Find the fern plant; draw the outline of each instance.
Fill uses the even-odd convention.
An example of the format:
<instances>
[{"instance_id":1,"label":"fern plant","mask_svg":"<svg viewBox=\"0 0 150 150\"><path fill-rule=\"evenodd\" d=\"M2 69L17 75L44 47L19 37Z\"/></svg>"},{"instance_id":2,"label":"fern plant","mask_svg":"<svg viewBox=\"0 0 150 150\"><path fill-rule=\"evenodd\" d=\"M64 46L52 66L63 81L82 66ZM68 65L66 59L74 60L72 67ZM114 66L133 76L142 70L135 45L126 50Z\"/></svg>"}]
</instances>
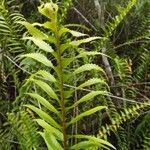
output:
<instances>
[{"instance_id":1,"label":"fern plant","mask_svg":"<svg viewBox=\"0 0 150 150\"><path fill-rule=\"evenodd\" d=\"M118 9L119 15L117 15L117 16L113 18L111 22L109 20L106 24L104 30L106 36L109 37L113 34L113 32L118 26L121 22L126 16L136 3L138 1L136 0L130 0L127 6L124 8L120 6L118 6Z\"/></svg>"},{"instance_id":2,"label":"fern plant","mask_svg":"<svg viewBox=\"0 0 150 150\"><path fill-rule=\"evenodd\" d=\"M28 113L24 111L21 111L15 114L16 113L9 113L8 116L8 122L11 126L11 130L12 134L13 135L17 138L18 144L19 149L24 150L34 149L38 149L39 147L40 142L39 137L37 133L37 129L36 126L31 117Z\"/></svg>"},{"instance_id":3,"label":"fern plant","mask_svg":"<svg viewBox=\"0 0 150 150\"><path fill-rule=\"evenodd\" d=\"M7 113L8 118L6 122L3 125L0 131L0 141L1 147L0 149L7 150L16 149L25 150L36 149L40 149L39 145L41 144L39 136L37 132L37 127L32 119L32 117L26 112L22 110L22 111L17 112Z\"/></svg>"},{"instance_id":4,"label":"fern plant","mask_svg":"<svg viewBox=\"0 0 150 150\"><path fill-rule=\"evenodd\" d=\"M149 141L150 138L149 129L150 113L148 112L143 118L139 124L138 124L134 133L134 143L132 143L138 147L138 148L141 147L142 144L142 147L146 150L150 148Z\"/></svg>"},{"instance_id":5,"label":"fern plant","mask_svg":"<svg viewBox=\"0 0 150 150\"><path fill-rule=\"evenodd\" d=\"M70 29L63 26L58 22L58 5L50 1L49 3L43 4L38 8L39 12L46 17L48 21L42 24L38 23L20 22L22 24L26 27L28 31L31 36L24 36L23 39L26 40L30 40L41 50L34 53L25 54L20 56L22 58L27 58L32 59L42 64L45 70L39 70L28 78L23 88L30 86L29 90L25 94L23 90L19 95L26 94L27 98L30 99L29 97L33 98L33 104L26 106L36 113L40 118L34 120L43 128L43 131L39 132L44 139L47 146L49 150L53 150L82 149L98 149L99 147L108 149L111 148L115 149L113 145L104 140L98 138L91 135L83 135L81 134L71 135L70 129L73 124L82 120L83 118L93 114L106 108L106 106L97 106L84 111L80 113L73 117L71 115L73 108L77 107L79 108L86 102L92 101L97 96L102 94L106 94L109 92L102 90L94 90L95 84L104 84L105 87L108 84L99 77L94 77L89 74L93 70L105 76L105 72L102 68L95 64L89 63L83 64L81 62L81 66L77 68L71 63L77 62L88 56L98 55L102 54L95 51L87 51L79 47L81 44L88 43L95 40L100 40L102 37L86 37L87 35ZM76 86L71 86L67 84L73 83L75 78L79 78L82 73L86 74L87 80L78 82ZM90 87L89 91L83 92L77 97L77 101L73 102L74 97L74 93L77 93L86 87ZM68 142L72 139L77 139L78 143L71 144ZM70 33L74 38L69 38L65 40L66 36L70 36ZM75 55L74 57L70 55L73 50ZM41 26L42 30L38 30ZM75 39L75 38L80 38L79 40Z\"/></svg>"},{"instance_id":6,"label":"fern plant","mask_svg":"<svg viewBox=\"0 0 150 150\"><path fill-rule=\"evenodd\" d=\"M149 123L148 125L149 118L149 114L146 115L141 123L136 127L135 123L132 124L131 122L134 122L134 120L132 119L140 117L144 110L149 108L149 102L145 101L144 103L134 105L130 108L125 108L117 114L113 116L114 117L110 119L110 124L107 123L100 128L98 135L102 138L102 137L105 139L109 139L109 137L111 137L110 140L114 139L115 138L117 140L115 144L116 148L119 150L126 150L136 148L136 144L138 149L142 144L140 144L144 141L145 141L145 144L143 144L145 147L149 147L148 146L147 142L149 138ZM136 130L134 129L135 127L136 129ZM127 132L126 130L128 130L128 132ZM135 126L134 128L132 127ZM127 133L130 132L132 133ZM144 138L145 140L143 140ZM130 124L129 122L130 121Z\"/></svg>"}]
</instances>

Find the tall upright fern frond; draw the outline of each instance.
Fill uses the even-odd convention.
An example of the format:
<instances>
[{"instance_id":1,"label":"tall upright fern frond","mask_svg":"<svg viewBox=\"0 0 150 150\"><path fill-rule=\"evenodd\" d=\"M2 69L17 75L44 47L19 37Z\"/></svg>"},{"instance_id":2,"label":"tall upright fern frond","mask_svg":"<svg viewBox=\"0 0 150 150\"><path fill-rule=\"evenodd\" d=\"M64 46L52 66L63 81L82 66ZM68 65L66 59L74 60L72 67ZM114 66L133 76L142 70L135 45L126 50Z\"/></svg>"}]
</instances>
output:
<instances>
[{"instance_id":1,"label":"tall upright fern frond","mask_svg":"<svg viewBox=\"0 0 150 150\"><path fill-rule=\"evenodd\" d=\"M95 107L91 107L83 110L78 114L71 116L72 113L76 107L80 108L81 104L89 102L93 100L100 95L109 93L105 90L95 90L96 85L99 84L107 85L106 81L101 79L100 76L104 76L106 75L103 69L99 66L95 64L87 62L85 65L82 61L81 66L77 67L71 64L78 62L84 58L89 56L98 55L102 54L98 52L79 51L79 47L83 44L85 44L95 40L100 40L104 38L100 37L87 37L88 35L72 30L63 26L58 23L58 5L52 2L41 5L38 9L41 14L48 18L48 21L42 24L39 23L19 22L26 27L28 31L31 36L25 36L23 40L30 40L40 49L34 53L30 53L22 55L21 56L22 59L26 58L31 59L41 64L43 69L39 70L34 74L31 75L27 80L26 85L30 85L34 87L30 89L25 93L21 93L33 99L31 104L25 105L39 116L36 121L42 128L41 135L44 139L47 146L49 150L54 150L81 149L98 149L99 147L110 148L116 149L108 142L91 135L83 135L77 132L76 134L71 135L71 126L77 123L82 121L82 119L86 117L94 114L108 107L99 105ZM82 74L86 75L86 81L82 79L74 84L75 79L79 79ZM91 71L99 72L99 76L94 76ZM71 39L64 40L63 36L67 37L72 35ZM82 88L90 88L86 92L82 92ZM76 139L77 142L71 143L68 141ZM73 100L76 92L77 94L76 101ZM45 30L50 30L49 34L46 34ZM70 83L73 83L73 88L70 88ZM74 55L71 55L70 51L74 51ZM40 26L43 30L39 30Z\"/></svg>"}]
</instances>

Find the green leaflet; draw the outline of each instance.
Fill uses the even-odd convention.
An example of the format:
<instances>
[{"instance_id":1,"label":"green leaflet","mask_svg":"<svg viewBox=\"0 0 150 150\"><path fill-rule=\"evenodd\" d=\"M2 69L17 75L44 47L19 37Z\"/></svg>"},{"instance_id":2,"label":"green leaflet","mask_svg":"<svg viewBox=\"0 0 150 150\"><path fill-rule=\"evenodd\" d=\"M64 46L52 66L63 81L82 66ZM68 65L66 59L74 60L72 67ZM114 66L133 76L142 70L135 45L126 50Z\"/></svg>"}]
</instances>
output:
<instances>
[{"instance_id":1,"label":"green leaflet","mask_svg":"<svg viewBox=\"0 0 150 150\"><path fill-rule=\"evenodd\" d=\"M82 44L87 43L93 41L97 39L104 39L101 37L89 37L91 38L87 38L80 40L73 41L62 44L60 47L62 54L67 48L72 47L77 47L81 45Z\"/></svg>"},{"instance_id":2,"label":"green leaflet","mask_svg":"<svg viewBox=\"0 0 150 150\"><path fill-rule=\"evenodd\" d=\"M36 28L31 24L27 22L20 21L19 23L25 26L30 34L34 37L41 40L48 40L48 36L44 33Z\"/></svg>"},{"instance_id":3,"label":"green leaflet","mask_svg":"<svg viewBox=\"0 0 150 150\"><path fill-rule=\"evenodd\" d=\"M85 135L76 135L73 137L81 139L87 139L91 141L91 142L98 143L101 145L106 145L114 149L116 149L113 145L108 142L104 140L93 136Z\"/></svg>"},{"instance_id":4,"label":"green leaflet","mask_svg":"<svg viewBox=\"0 0 150 150\"><path fill-rule=\"evenodd\" d=\"M75 89L78 90L84 88L84 87L94 85L99 83L103 85L107 85L105 86L109 87L105 81L99 78L91 78L93 79L88 79L90 80L86 81Z\"/></svg>"},{"instance_id":5,"label":"green leaflet","mask_svg":"<svg viewBox=\"0 0 150 150\"><path fill-rule=\"evenodd\" d=\"M69 43L69 45L78 47L80 45L86 43L88 43L97 39L102 39L102 37L90 37L88 38L87 38L80 40L73 41Z\"/></svg>"},{"instance_id":6,"label":"green leaflet","mask_svg":"<svg viewBox=\"0 0 150 150\"><path fill-rule=\"evenodd\" d=\"M48 130L46 131L52 134L59 140L63 141L63 134L57 129L53 127L44 121L45 120L40 119L36 119L36 122L42 127L46 130Z\"/></svg>"},{"instance_id":7,"label":"green leaflet","mask_svg":"<svg viewBox=\"0 0 150 150\"><path fill-rule=\"evenodd\" d=\"M67 24L63 26L66 27L74 27L83 29L87 31L88 32L91 30L85 26L81 24Z\"/></svg>"},{"instance_id":8,"label":"green leaflet","mask_svg":"<svg viewBox=\"0 0 150 150\"><path fill-rule=\"evenodd\" d=\"M44 70L39 70L36 74L40 75L45 79L51 82L56 82L56 81L55 77L48 72Z\"/></svg>"},{"instance_id":9,"label":"green leaflet","mask_svg":"<svg viewBox=\"0 0 150 150\"><path fill-rule=\"evenodd\" d=\"M63 36L61 35L68 32L72 34L72 36L76 37L87 36L87 34L84 34L80 32L68 29L69 28L62 27L59 31L59 36Z\"/></svg>"},{"instance_id":10,"label":"green leaflet","mask_svg":"<svg viewBox=\"0 0 150 150\"><path fill-rule=\"evenodd\" d=\"M108 107L104 106L98 106L96 107L91 109L87 111L80 114L71 120L68 124L68 125L73 124L78 121L82 119L83 117L88 116L94 113L103 109L106 109Z\"/></svg>"},{"instance_id":11,"label":"green leaflet","mask_svg":"<svg viewBox=\"0 0 150 150\"><path fill-rule=\"evenodd\" d=\"M53 22L48 21L44 23L43 26L44 28L49 29L53 32L55 32L56 28L55 27L55 23Z\"/></svg>"},{"instance_id":12,"label":"green leaflet","mask_svg":"<svg viewBox=\"0 0 150 150\"><path fill-rule=\"evenodd\" d=\"M61 38L62 34L66 33L70 31L68 28L62 27L59 31L59 35Z\"/></svg>"},{"instance_id":13,"label":"green leaflet","mask_svg":"<svg viewBox=\"0 0 150 150\"><path fill-rule=\"evenodd\" d=\"M75 57L78 58L82 57L89 56L102 55L106 57L110 57L109 56L100 52L92 51L83 51L77 56Z\"/></svg>"},{"instance_id":14,"label":"green leaflet","mask_svg":"<svg viewBox=\"0 0 150 150\"><path fill-rule=\"evenodd\" d=\"M64 58L62 59L62 63L64 68L68 66L69 64L75 60L75 57L71 57L69 58Z\"/></svg>"},{"instance_id":15,"label":"green leaflet","mask_svg":"<svg viewBox=\"0 0 150 150\"><path fill-rule=\"evenodd\" d=\"M74 90L70 89L68 91L64 91L64 97L67 99L71 97L74 92Z\"/></svg>"},{"instance_id":16,"label":"green leaflet","mask_svg":"<svg viewBox=\"0 0 150 150\"><path fill-rule=\"evenodd\" d=\"M63 150L63 149L56 139L54 135L49 133L50 132L45 131L45 137L48 141L49 139L50 144L50 146L51 144L54 149L55 150Z\"/></svg>"},{"instance_id":17,"label":"green leaflet","mask_svg":"<svg viewBox=\"0 0 150 150\"><path fill-rule=\"evenodd\" d=\"M77 74L81 73L85 71L95 70L100 71L105 74L104 70L102 68L95 64L87 64L83 65L75 70L75 71L72 73Z\"/></svg>"},{"instance_id":18,"label":"green leaflet","mask_svg":"<svg viewBox=\"0 0 150 150\"><path fill-rule=\"evenodd\" d=\"M68 31L74 36L76 37L87 36L87 34L85 34L72 30Z\"/></svg>"},{"instance_id":19,"label":"green leaflet","mask_svg":"<svg viewBox=\"0 0 150 150\"><path fill-rule=\"evenodd\" d=\"M67 49L72 46L69 44L69 42L66 43L60 45L61 54L62 53Z\"/></svg>"},{"instance_id":20,"label":"green leaflet","mask_svg":"<svg viewBox=\"0 0 150 150\"><path fill-rule=\"evenodd\" d=\"M46 121L52 125L52 126L56 128L61 129L60 125L49 115L45 112L38 108L32 105L24 105L27 107L31 109L32 110L41 117L41 119L45 120Z\"/></svg>"},{"instance_id":21,"label":"green leaflet","mask_svg":"<svg viewBox=\"0 0 150 150\"><path fill-rule=\"evenodd\" d=\"M36 84L42 89L44 90L42 91L45 91L50 97L54 99L59 100L56 94L53 90L48 84L43 81L34 79L31 80Z\"/></svg>"},{"instance_id":22,"label":"green leaflet","mask_svg":"<svg viewBox=\"0 0 150 150\"><path fill-rule=\"evenodd\" d=\"M19 56L22 57L28 57L33 59L45 65L46 66L53 68L54 68L54 67L50 60L47 59L43 54L37 53L29 53L31 54L26 54Z\"/></svg>"},{"instance_id":23,"label":"green leaflet","mask_svg":"<svg viewBox=\"0 0 150 150\"><path fill-rule=\"evenodd\" d=\"M82 149L83 150L87 150L87 149L92 147L98 144L91 141L85 140L87 141L83 141L76 144L71 147L71 149L78 150Z\"/></svg>"},{"instance_id":24,"label":"green leaflet","mask_svg":"<svg viewBox=\"0 0 150 150\"><path fill-rule=\"evenodd\" d=\"M46 144L48 148L48 150L63 150L63 149L56 139L55 136L46 130L45 129L43 133L41 132L38 133L44 138L42 139L44 139Z\"/></svg>"},{"instance_id":25,"label":"green leaflet","mask_svg":"<svg viewBox=\"0 0 150 150\"><path fill-rule=\"evenodd\" d=\"M47 101L49 100L47 100L38 94L36 93L28 93L26 94L36 99L36 101L37 99L39 103L40 103L49 110L53 112L59 116L60 118L60 115L56 108L51 104Z\"/></svg>"},{"instance_id":26,"label":"green leaflet","mask_svg":"<svg viewBox=\"0 0 150 150\"><path fill-rule=\"evenodd\" d=\"M41 49L47 52L51 52L49 53L53 52L53 50L51 46L42 40L34 37L25 37L22 39L27 39L33 41L35 45L39 47Z\"/></svg>"},{"instance_id":27,"label":"green leaflet","mask_svg":"<svg viewBox=\"0 0 150 150\"><path fill-rule=\"evenodd\" d=\"M54 150L54 148L53 148L49 139L50 138L46 138L45 135L45 129L44 132L38 132L43 138L47 146L48 150Z\"/></svg>"},{"instance_id":28,"label":"green leaflet","mask_svg":"<svg viewBox=\"0 0 150 150\"><path fill-rule=\"evenodd\" d=\"M90 150L98 150L98 148L103 148L109 150L111 149L107 147L97 142L96 142L89 140L90 141L87 140L85 141L83 141L76 144L71 147L71 149L75 149L75 150L79 149Z\"/></svg>"},{"instance_id":29,"label":"green leaflet","mask_svg":"<svg viewBox=\"0 0 150 150\"><path fill-rule=\"evenodd\" d=\"M81 103L86 102L93 99L94 97L98 95L102 95L105 94L105 95L109 93L106 91L91 91L91 92L87 94L80 99L76 102L74 103L72 107L74 107L80 104Z\"/></svg>"}]
</instances>

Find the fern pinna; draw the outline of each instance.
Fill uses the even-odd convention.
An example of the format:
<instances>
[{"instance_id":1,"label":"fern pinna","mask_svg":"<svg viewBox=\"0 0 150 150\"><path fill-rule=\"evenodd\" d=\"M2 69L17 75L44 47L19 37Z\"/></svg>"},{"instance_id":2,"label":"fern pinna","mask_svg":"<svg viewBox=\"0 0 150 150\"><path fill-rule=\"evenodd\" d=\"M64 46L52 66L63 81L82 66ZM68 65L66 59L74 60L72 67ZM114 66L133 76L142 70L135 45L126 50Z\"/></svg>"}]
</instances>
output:
<instances>
[{"instance_id":1,"label":"fern pinna","mask_svg":"<svg viewBox=\"0 0 150 150\"><path fill-rule=\"evenodd\" d=\"M49 3L43 4L38 8L39 12L49 20L42 24L40 23L19 22L26 27L31 37L26 36L22 38L25 40L30 40L39 48L37 52L23 55L20 56L21 58L32 59L38 62L43 65L43 70L39 70L34 74L32 74L25 84L25 86L29 85L31 87L30 90L25 93L19 93L22 94L26 94L28 99L32 98L35 100L32 100L33 104L25 106L27 107L36 113L39 117L36 121L43 129L43 131L39 132L44 139L47 146L49 150L85 149L87 150L93 149L97 149L101 147L108 149L111 148L115 149L113 145L112 145L106 141L94 136L90 135L83 135L81 134L71 135L70 129L72 125L76 123L85 117L93 114L101 110L107 109L105 106L97 106L80 113L73 117L70 115L75 107L81 107L81 105L92 100L97 96L103 94L107 95L107 91L94 91L94 86L103 82L101 78L95 77L91 77L90 72L93 70L99 72L105 76L105 73L102 68L95 64L90 63L82 64L77 69L72 63L82 60L82 58L93 55L99 55L102 53L96 52L92 52L84 50L78 47L82 44L87 43L96 40L100 40L102 37L86 37L88 35L72 30L63 26L59 24L58 19L58 5L50 1ZM82 73L87 74L87 81L81 81L73 88L67 84L73 83L74 79L79 78ZM92 87L89 91L84 92L78 96L77 101L73 102L74 94L86 87ZM70 144L70 139L77 139L78 142L74 142L74 144ZM72 38L66 39L66 37L72 35ZM75 56L70 55L74 51ZM39 28L43 28L40 31ZM78 41L77 38L81 38Z\"/></svg>"}]
</instances>

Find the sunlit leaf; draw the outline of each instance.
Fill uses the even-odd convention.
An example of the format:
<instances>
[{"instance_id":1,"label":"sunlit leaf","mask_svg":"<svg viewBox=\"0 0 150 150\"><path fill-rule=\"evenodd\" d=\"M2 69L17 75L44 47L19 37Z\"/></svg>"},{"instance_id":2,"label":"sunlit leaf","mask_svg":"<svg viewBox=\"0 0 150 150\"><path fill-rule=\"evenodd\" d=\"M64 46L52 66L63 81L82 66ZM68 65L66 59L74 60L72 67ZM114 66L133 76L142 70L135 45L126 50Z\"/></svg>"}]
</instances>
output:
<instances>
[{"instance_id":1,"label":"sunlit leaf","mask_svg":"<svg viewBox=\"0 0 150 150\"><path fill-rule=\"evenodd\" d=\"M53 90L46 82L39 80L33 79L32 81L36 84L44 91L52 98L58 100L58 98L56 94Z\"/></svg>"},{"instance_id":2,"label":"sunlit leaf","mask_svg":"<svg viewBox=\"0 0 150 150\"><path fill-rule=\"evenodd\" d=\"M84 150L88 149L88 148L93 146L97 144L91 141L86 140L88 141L83 141L76 144L71 147L71 149L77 150L81 149Z\"/></svg>"},{"instance_id":3,"label":"sunlit leaf","mask_svg":"<svg viewBox=\"0 0 150 150\"><path fill-rule=\"evenodd\" d=\"M76 88L76 90L78 90L84 88L84 87L94 85L99 83L108 87L107 83L103 80L99 78L94 78L90 79L86 81Z\"/></svg>"},{"instance_id":4,"label":"sunlit leaf","mask_svg":"<svg viewBox=\"0 0 150 150\"><path fill-rule=\"evenodd\" d=\"M103 39L100 37L91 37L83 39L70 42L69 44L73 46L77 46L77 47L82 44L91 42L92 41L99 39Z\"/></svg>"},{"instance_id":5,"label":"sunlit leaf","mask_svg":"<svg viewBox=\"0 0 150 150\"><path fill-rule=\"evenodd\" d=\"M87 36L87 34L83 34L83 33L72 30L68 31L74 36L76 37Z\"/></svg>"},{"instance_id":6,"label":"sunlit leaf","mask_svg":"<svg viewBox=\"0 0 150 150\"><path fill-rule=\"evenodd\" d=\"M58 139L62 141L63 141L63 136L62 132L61 132L57 129L53 127L49 124L43 120L41 119L36 119L36 122L46 130L51 133Z\"/></svg>"},{"instance_id":7,"label":"sunlit leaf","mask_svg":"<svg viewBox=\"0 0 150 150\"><path fill-rule=\"evenodd\" d=\"M105 74L104 70L102 68L95 64L85 64L81 66L74 71L74 74L78 74L86 71L95 70L99 71Z\"/></svg>"},{"instance_id":8,"label":"sunlit leaf","mask_svg":"<svg viewBox=\"0 0 150 150\"><path fill-rule=\"evenodd\" d=\"M50 81L51 82L56 82L56 80L54 76L48 72L44 70L39 70L36 74L40 75L45 79Z\"/></svg>"},{"instance_id":9,"label":"sunlit leaf","mask_svg":"<svg viewBox=\"0 0 150 150\"><path fill-rule=\"evenodd\" d=\"M63 150L63 149L56 139L55 136L46 130L43 131L45 132L39 132L39 133L43 138L44 139L46 144L48 148L48 150Z\"/></svg>"},{"instance_id":10,"label":"sunlit leaf","mask_svg":"<svg viewBox=\"0 0 150 150\"><path fill-rule=\"evenodd\" d=\"M78 121L82 119L83 117L88 116L95 113L95 112L99 111L103 109L106 109L108 107L104 106L98 106L96 107L91 109L80 114L79 115L72 119L71 120L68 124L68 125L73 124Z\"/></svg>"},{"instance_id":11,"label":"sunlit leaf","mask_svg":"<svg viewBox=\"0 0 150 150\"><path fill-rule=\"evenodd\" d=\"M56 27L54 22L52 22L48 21L44 23L43 26L44 28L49 29L53 32L57 31L56 30Z\"/></svg>"},{"instance_id":12,"label":"sunlit leaf","mask_svg":"<svg viewBox=\"0 0 150 150\"><path fill-rule=\"evenodd\" d=\"M73 104L73 108L74 107L80 104L81 103L86 102L91 100L96 96L105 94L103 95L107 95L109 93L106 91L91 91L91 92L87 94Z\"/></svg>"},{"instance_id":13,"label":"sunlit leaf","mask_svg":"<svg viewBox=\"0 0 150 150\"><path fill-rule=\"evenodd\" d=\"M63 36L61 35L70 31L70 29L63 27L59 30L59 36Z\"/></svg>"},{"instance_id":14,"label":"sunlit leaf","mask_svg":"<svg viewBox=\"0 0 150 150\"><path fill-rule=\"evenodd\" d=\"M22 57L26 57L31 58L45 65L46 66L54 68L54 67L50 60L47 59L43 54L37 53L28 53L30 54L26 54L19 56Z\"/></svg>"},{"instance_id":15,"label":"sunlit leaf","mask_svg":"<svg viewBox=\"0 0 150 150\"><path fill-rule=\"evenodd\" d=\"M57 140L56 139L54 135L52 134L50 134L46 129L45 134L45 136L46 140L50 142L50 144L54 149L55 150L64 150Z\"/></svg>"},{"instance_id":16,"label":"sunlit leaf","mask_svg":"<svg viewBox=\"0 0 150 150\"><path fill-rule=\"evenodd\" d=\"M84 34L80 32L68 29L68 28L63 27L63 28L60 29L59 34L60 36L65 33L69 32L71 34L75 37L87 36L87 34Z\"/></svg>"},{"instance_id":17,"label":"sunlit leaf","mask_svg":"<svg viewBox=\"0 0 150 150\"><path fill-rule=\"evenodd\" d=\"M116 149L114 146L105 140L92 136L86 135L74 135L75 138L83 139L87 139L94 142L95 143L99 143L103 145L106 145L114 149Z\"/></svg>"},{"instance_id":18,"label":"sunlit leaf","mask_svg":"<svg viewBox=\"0 0 150 150\"><path fill-rule=\"evenodd\" d=\"M75 57L70 58L72 57L68 58L64 58L62 59L62 63L64 68L67 67L70 63L74 61Z\"/></svg>"},{"instance_id":19,"label":"sunlit leaf","mask_svg":"<svg viewBox=\"0 0 150 150\"><path fill-rule=\"evenodd\" d=\"M39 39L42 40L47 40L48 38L48 36L46 34L39 30L31 24L27 22L20 21L19 23L25 26L30 34L34 37Z\"/></svg>"},{"instance_id":20,"label":"sunlit leaf","mask_svg":"<svg viewBox=\"0 0 150 150\"><path fill-rule=\"evenodd\" d=\"M52 146L52 145L49 139L45 137L45 133L43 132L38 132L43 138L45 142L48 149L49 150L55 150Z\"/></svg>"},{"instance_id":21,"label":"sunlit leaf","mask_svg":"<svg viewBox=\"0 0 150 150\"><path fill-rule=\"evenodd\" d=\"M45 112L38 108L32 105L24 105L29 108L41 117L42 120L43 118L46 122L51 123L49 124L56 128L61 129L60 125L49 115Z\"/></svg>"},{"instance_id":22,"label":"sunlit leaf","mask_svg":"<svg viewBox=\"0 0 150 150\"><path fill-rule=\"evenodd\" d=\"M36 101L37 99L39 103L40 103L49 110L57 114L58 116L59 113L55 107L51 104L47 101L49 100L47 100L43 97L36 93L27 93L27 95L31 96L31 97L36 99Z\"/></svg>"},{"instance_id":23,"label":"sunlit leaf","mask_svg":"<svg viewBox=\"0 0 150 150\"><path fill-rule=\"evenodd\" d=\"M103 55L101 56L109 57L109 56L100 52L94 51L86 51L82 52L78 55L75 57L78 58L88 56Z\"/></svg>"},{"instance_id":24,"label":"sunlit leaf","mask_svg":"<svg viewBox=\"0 0 150 150\"><path fill-rule=\"evenodd\" d=\"M47 52L53 52L53 50L51 46L42 40L39 39L34 37L25 37L22 39L27 39L33 41L35 45L39 47L41 49Z\"/></svg>"}]
</instances>

